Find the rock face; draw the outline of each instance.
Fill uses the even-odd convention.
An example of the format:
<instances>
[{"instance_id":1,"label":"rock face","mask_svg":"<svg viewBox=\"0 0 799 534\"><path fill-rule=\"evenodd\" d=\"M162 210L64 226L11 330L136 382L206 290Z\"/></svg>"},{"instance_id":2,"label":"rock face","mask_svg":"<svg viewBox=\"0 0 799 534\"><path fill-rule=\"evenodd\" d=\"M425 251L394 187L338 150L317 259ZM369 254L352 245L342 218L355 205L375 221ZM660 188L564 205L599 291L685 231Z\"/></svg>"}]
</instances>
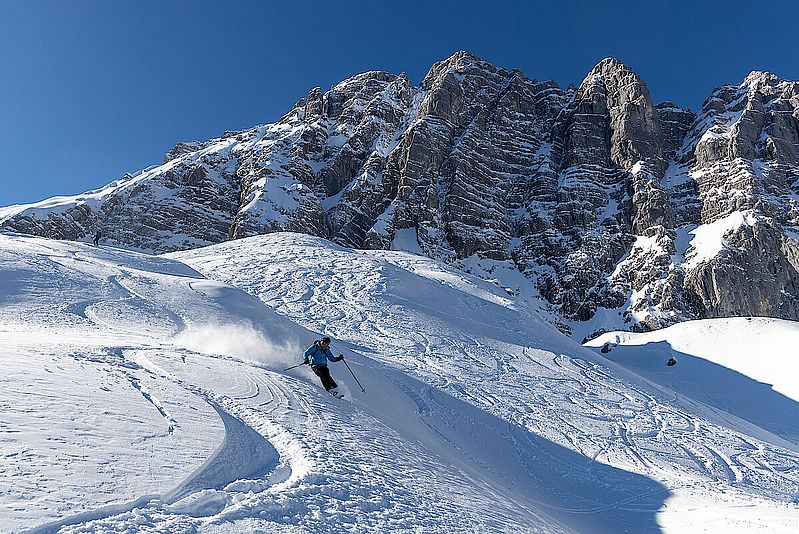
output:
<instances>
[{"instance_id":1,"label":"rock face","mask_svg":"<svg viewBox=\"0 0 799 534\"><path fill-rule=\"evenodd\" d=\"M785 81L770 73L753 72L739 85L725 85L714 91L697 114L666 102L654 105L644 80L617 59L604 59L576 86L563 91L555 82L543 82L494 66L464 51L434 65L417 87L404 75L366 71L325 91L315 88L276 123L225 134L207 142L182 142L166 155L164 163L77 197L58 197L37 204L0 209L2 229L75 240L100 228L108 241L153 252L183 249L272 231L293 231L323 236L348 246L377 249L406 248L454 263L473 257L510 264L526 275L563 321L590 321L597 327L657 328L683 319L737 315L767 315L799 320L799 83ZM619 324L596 318L617 315Z\"/></svg>"}]
</instances>

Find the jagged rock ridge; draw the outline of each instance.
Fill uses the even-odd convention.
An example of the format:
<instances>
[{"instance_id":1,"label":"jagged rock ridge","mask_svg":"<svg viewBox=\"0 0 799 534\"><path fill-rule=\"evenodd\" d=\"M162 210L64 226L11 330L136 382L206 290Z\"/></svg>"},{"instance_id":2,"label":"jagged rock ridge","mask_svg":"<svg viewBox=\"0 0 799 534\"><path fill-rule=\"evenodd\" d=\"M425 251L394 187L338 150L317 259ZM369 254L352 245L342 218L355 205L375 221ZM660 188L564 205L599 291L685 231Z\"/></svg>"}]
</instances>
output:
<instances>
[{"instance_id":1,"label":"jagged rock ridge","mask_svg":"<svg viewBox=\"0 0 799 534\"><path fill-rule=\"evenodd\" d=\"M366 71L323 92L315 87L279 121L203 142L179 143L165 158L164 163L77 197L60 197L37 204L0 209L0 224L4 229L73 240L101 228L110 241L155 252L183 249L261 233L286 230L319 235L349 246L380 249L414 246L430 256L452 262L471 256L511 262L536 284L542 296L567 320L591 320L599 309L614 309L629 328L656 328L682 319L747 314L799 319L799 246L799 84L755 71L739 85L726 85L714 91L697 114L666 102L655 105L642 78L612 57L599 63L578 86L563 90L554 82L542 82L490 64L464 51L434 65L417 87L404 75Z\"/></svg>"}]
</instances>

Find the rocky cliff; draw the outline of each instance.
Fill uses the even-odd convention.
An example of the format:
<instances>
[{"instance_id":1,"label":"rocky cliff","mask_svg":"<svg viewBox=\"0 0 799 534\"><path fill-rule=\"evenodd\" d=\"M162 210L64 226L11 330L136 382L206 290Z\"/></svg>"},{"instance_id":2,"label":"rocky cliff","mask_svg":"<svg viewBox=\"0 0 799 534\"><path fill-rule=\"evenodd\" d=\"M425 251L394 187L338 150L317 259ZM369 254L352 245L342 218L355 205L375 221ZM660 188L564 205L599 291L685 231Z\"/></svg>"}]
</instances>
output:
<instances>
[{"instance_id":1,"label":"rocky cliff","mask_svg":"<svg viewBox=\"0 0 799 534\"><path fill-rule=\"evenodd\" d=\"M604 59L576 86L563 91L555 82L537 81L516 70L500 69L464 51L434 65L417 87L404 75L366 71L325 91L315 88L276 123L225 134L207 142L178 143L163 163L77 197L57 197L37 204L0 209L2 229L73 240L101 229L107 241L154 252L183 249L261 233L286 230L319 235L356 248L411 248L444 261L456 262L472 256L509 264L523 273L564 321L589 321L596 327L656 328L684 319L733 315L766 315L799 320L799 83L754 71L741 84L718 87L696 114L667 102L654 104L644 80L617 59Z\"/></svg>"}]
</instances>

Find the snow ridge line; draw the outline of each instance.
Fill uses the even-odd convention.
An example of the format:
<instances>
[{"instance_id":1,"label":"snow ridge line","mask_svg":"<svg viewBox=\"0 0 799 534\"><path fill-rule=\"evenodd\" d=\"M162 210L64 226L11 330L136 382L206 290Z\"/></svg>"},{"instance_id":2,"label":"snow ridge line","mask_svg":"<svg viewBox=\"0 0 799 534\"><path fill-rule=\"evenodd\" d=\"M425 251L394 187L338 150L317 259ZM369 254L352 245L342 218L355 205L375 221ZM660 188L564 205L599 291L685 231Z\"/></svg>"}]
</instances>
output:
<instances>
[{"instance_id":1,"label":"snow ridge line","mask_svg":"<svg viewBox=\"0 0 799 534\"><path fill-rule=\"evenodd\" d=\"M177 487L163 496L161 500L165 504L172 504L189 495L207 489L222 489L230 483L242 479L263 476L278 466L280 458L279 454L272 444L252 428L234 416L225 411L221 406L209 398L204 398L217 412L225 425L225 437L222 443L209 459Z\"/></svg>"},{"instance_id":2,"label":"snow ridge line","mask_svg":"<svg viewBox=\"0 0 799 534\"><path fill-rule=\"evenodd\" d=\"M140 351L130 359L149 372L168 379L201 398L217 411L225 424L227 441L228 423L236 430L240 424L245 426L271 446L278 458L275 467L286 465L289 472L283 477L272 481L272 487L284 487L302 479L311 468L308 458L301 452L303 447L292 435L275 423L265 419L261 413L237 402L245 399L216 395L196 385L187 383L161 367ZM228 356L201 354L185 349L180 350L203 357L220 359L248 365L252 363ZM242 411L252 412L252 415L258 419L261 432L245 421ZM200 469L207 467L206 463L189 477L187 481L199 475ZM209 460L213 459L220 451L225 441ZM260 366L252 365L256 369L263 370ZM170 494L179 491L176 487ZM236 421L226 420L226 417ZM262 432L267 433L266 438ZM260 389L256 382L256 388Z\"/></svg>"},{"instance_id":3,"label":"snow ridge line","mask_svg":"<svg viewBox=\"0 0 799 534\"><path fill-rule=\"evenodd\" d=\"M125 513L148 504L149 503L160 498L158 494L151 494L140 497L136 500L125 503L107 505L97 509L81 513L76 515L50 522L35 528L21 532L20 534L56 534L62 527L76 525L109 517Z\"/></svg>"},{"instance_id":4,"label":"snow ridge line","mask_svg":"<svg viewBox=\"0 0 799 534\"><path fill-rule=\"evenodd\" d=\"M166 511L187 496L206 490L220 490L237 481L263 477L270 473L269 482L270 487L282 486L303 477L292 469L294 462L282 462L280 453L266 438L223 406L233 401L222 396L217 396L196 385L186 383L154 363L139 351L154 347L126 347L118 349L137 350L138 354L125 359L151 373L167 379L199 397L215 410L224 424L225 436L222 442L203 464L170 491L162 494L148 494L127 502L108 505L46 523L22 533L27 534L54 534L64 527L75 526L110 518L145 507ZM169 433L173 432L175 421L161 405L134 376L124 373L125 377L159 412L169 423ZM281 464L289 468L280 470Z\"/></svg>"},{"instance_id":5,"label":"snow ridge line","mask_svg":"<svg viewBox=\"0 0 799 534\"><path fill-rule=\"evenodd\" d=\"M149 494L125 503L107 505L100 508L57 520L23 532L23 534L55 534L63 527L72 526L113 517L146 506L162 508L176 503L186 496L208 489L222 489L229 484L238 480L266 475L280 465L280 457L276 449L261 435L242 421L227 412L217 403L206 396L200 395L219 415L225 427L225 438L218 448L198 469L172 490L162 495L156 494ZM275 480L271 484L276 484L284 480Z\"/></svg>"}]
</instances>

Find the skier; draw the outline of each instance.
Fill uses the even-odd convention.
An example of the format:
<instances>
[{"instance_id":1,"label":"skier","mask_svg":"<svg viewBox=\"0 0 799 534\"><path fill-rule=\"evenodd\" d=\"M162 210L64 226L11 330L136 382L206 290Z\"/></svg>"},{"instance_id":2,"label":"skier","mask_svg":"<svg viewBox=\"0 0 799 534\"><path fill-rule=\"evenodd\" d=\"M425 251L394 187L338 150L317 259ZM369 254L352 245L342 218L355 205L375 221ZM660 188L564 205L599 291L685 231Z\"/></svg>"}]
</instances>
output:
<instances>
[{"instance_id":1,"label":"skier","mask_svg":"<svg viewBox=\"0 0 799 534\"><path fill-rule=\"evenodd\" d=\"M101 233L100 230L97 230L95 235L93 241L94 246L97 247L99 246L99 241L101 237Z\"/></svg>"},{"instance_id":2,"label":"skier","mask_svg":"<svg viewBox=\"0 0 799 534\"><path fill-rule=\"evenodd\" d=\"M344 359L343 353L336 357L330 350L331 341L329 337L325 337L320 340L316 340L304 353L304 363L309 364L313 372L319 377L324 388L334 396L341 397L337 390L337 385L331 376L327 364L328 360L334 362L340 361Z\"/></svg>"}]
</instances>

